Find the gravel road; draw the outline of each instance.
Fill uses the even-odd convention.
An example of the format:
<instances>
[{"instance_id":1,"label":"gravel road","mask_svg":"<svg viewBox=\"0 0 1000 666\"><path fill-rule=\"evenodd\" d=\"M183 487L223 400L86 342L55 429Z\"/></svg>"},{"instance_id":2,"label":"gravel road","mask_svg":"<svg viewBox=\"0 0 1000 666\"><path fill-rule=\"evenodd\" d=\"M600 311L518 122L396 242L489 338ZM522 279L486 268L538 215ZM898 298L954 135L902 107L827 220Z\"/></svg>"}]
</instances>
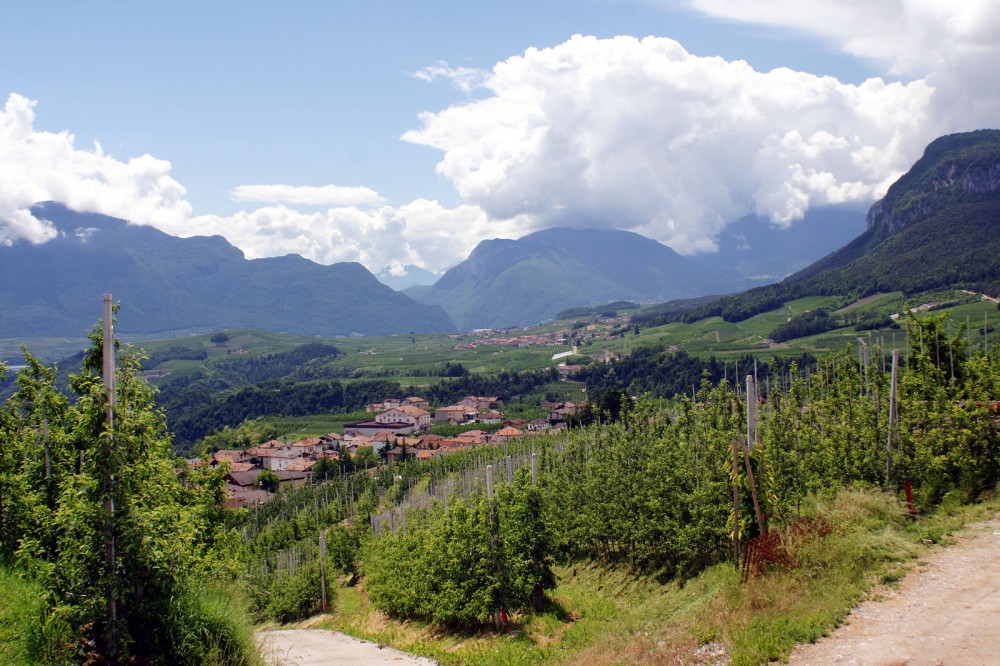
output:
<instances>
[{"instance_id":1,"label":"gravel road","mask_svg":"<svg viewBox=\"0 0 1000 666\"><path fill-rule=\"evenodd\" d=\"M436 663L426 658L418 657L370 642L360 640L337 632L315 629L292 629L259 632L258 636L266 662L274 666L380 666L384 665L401 666L431 666Z\"/></svg>"},{"instance_id":2,"label":"gravel road","mask_svg":"<svg viewBox=\"0 0 1000 666\"><path fill-rule=\"evenodd\" d=\"M885 592L883 600L864 602L850 614L845 625L817 643L796 648L790 659L790 664L809 665L920 666L924 665L971 666L994 666L1000 663L1000 519L995 517L990 521L971 525L957 537L957 543L938 550L922 560L925 564L919 566L902 580L897 589Z\"/></svg>"}]
</instances>

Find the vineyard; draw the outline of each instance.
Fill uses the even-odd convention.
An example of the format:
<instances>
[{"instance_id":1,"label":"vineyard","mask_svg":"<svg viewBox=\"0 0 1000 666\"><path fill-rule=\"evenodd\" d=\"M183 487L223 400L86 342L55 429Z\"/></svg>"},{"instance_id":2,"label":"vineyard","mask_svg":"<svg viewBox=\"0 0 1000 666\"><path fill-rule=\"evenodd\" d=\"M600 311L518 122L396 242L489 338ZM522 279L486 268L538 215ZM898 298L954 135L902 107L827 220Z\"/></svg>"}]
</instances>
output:
<instances>
[{"instance_id":1,"label":"vineyard","mask_svg":"<svg viewBox=\"0 0 1000 666\"><path fill-rule=\"evenodd\" d=\"M387 466L375 472L341 474L230 518L241 536L246 586L257 614L287 620L318 610L320 578L338 573L352 585L363 573L365 592L376 606L392 616L419 618L456 628L498 625L517 613L530 613L553 583L553 562L603 562L663 580L690 577L710 565L735 558L749 544L771 543L778 551L789 526L801 530L801 507L807 498L864 486L909 499L913 514L928 511L949 496L971 501L994 489L1000 477L1000 432L996 401L1000 395L1000 361L967 344L963 329L952 334L945 315L909 321L908 349L863 347L821 360L815 371L772 369L763 382L749 374L741 384L703 382L694 394L663 401L640 396L613 421L610 416L593 425L416 463ZM321 559L317 536L326 530L326 554Z\"/></svg>"}]
</instances>

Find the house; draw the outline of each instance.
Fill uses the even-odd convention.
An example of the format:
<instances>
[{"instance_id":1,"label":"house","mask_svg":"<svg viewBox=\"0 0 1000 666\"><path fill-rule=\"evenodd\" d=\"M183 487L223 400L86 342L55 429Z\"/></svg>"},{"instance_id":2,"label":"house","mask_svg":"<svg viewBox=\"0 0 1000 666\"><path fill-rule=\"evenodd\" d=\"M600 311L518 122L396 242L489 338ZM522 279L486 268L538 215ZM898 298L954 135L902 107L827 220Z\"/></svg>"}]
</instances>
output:
<instances>
[{"instance_id":1,"label":"house","mask_svg":"<svg viewBox=\"0 0 1000 666\"><path fill-rule=\"evenodd\" d=\"M442 449L429 450L429 449L416 450L415 459L420 460L425 460L430 459L437 456L443 455L446 451Z\"/></svg>"},{"instance_id":2,"label":"house","mask_svg":"<svg viewBox=\"0 0 1000 666\"><path fill-rule=\"evenodd\" d=\"M383 424L405 424L413 427L413 432L418 432L430 428L431 424L431 418L430 413L422 409L408 405L404 405L396 408L389 409L375 416L375 422Z\"/></svg>"},{"instance_id":3,"label":"house","mask_svg":"<svg viewBox=\"0 0 1000 666\"><path fill-rule=\"evenodd\" d=\"M303 458L294 461L288 466L287 471L298 472L311 471L312 467L316 465L317 460L313 459Z\"/></svg>"},{"instance_id":4,"label":"house","mask_svg":"<svg viewBox=\"0 0 1000 666\"><path fill-rule=\"evenodd\" d=\"M503 443L524 436L523 432L515 428L508 426L495 433L491 439L492 443Z\"/></svg>"},{"instance_id":5,"label":"house","mask_svg":"<svg viewBox=\"0 0 1000 666\"><path fill-rule=\"evenodd\" d=\"M527 430L530 432L542 432L551 429L551 424L544 418L537 418L527 424Z\"/></svg>"},{"instance_id":6,"label":"house","mask_svg":"<svg viewBox=\"0 0 1000 666\"><path fill-rule=\"evenodd\" d=\"M319 439L323 450L331 448L335 449L339 448L340 442L344 439L343 436L338 433L330 433L320 437Z\"/></svg>"},{"instance_id":7,"label":"house","mask_svg":"<svg viewBox=\"0 0 1000 666\"><path fill-rule=\"evenodd\" d=\"M502 403L497 396L467 396L458 403L462 405L478 412L484 410L501 407Z\"/></svg>"},{"instance_id":8,"label":"house","mask_svg":"<svg viewBox=\"0 0 1000 666\"><path fill-rule=\"evenodd\" d=\"M403 461L405 458L406 460L413 459L416 455L416 450L407 447L404 454L404 446L397 446L385 452L386 461L390 463Z\"/></svg>"},{"instance_id":9,"label":"house","mask_svg":"<svg viewBox=\"0 0 1000 666\"><path fill-rule=\"evenodd\" d=\"M239 472L231 471L226 475L227 482L234 486L242 488L252 487L256 485L257 479L260 474L263 470L259 468Z\"/></svg>"},{"instance_id":10,"label":"house","mask_svg":"<svg viewBox=\"0 0 1000 666\"><path fill-rule=\"evenodd\" d=\"M498 424L502 422L503 418L503 414L501 412L494 410L484 412L478 415L477 419L480 423L487 424Z\"/></svg>"},{"instance_id":11,"label":"house","mask_svg":"<svg viewBox=\"0 0 1000 666\"><path fill-rule=\"evenodd\" d=\"M415 407L424 410L428 410L430 406L428 401L423 398L416 396L406 397L402 402L403 406L407 405Z\"/></svg>"},{"instance_id":12,"label":"house","mask_svg":"<svg viewBox=\"0 0 1000 666\"><path fill-rule=\"evenodd\" d=\"M385 448L394 446L398 438L400 433L392 429L385 428L381 428L370 436L370 446L376 453Z\"/></svg>"},{"instance_id":13,"label":"house","mask_svg":"<svg viewBox=\"0 0 1000 666\"><path fill-rule=\"evenodd\" d=\"M214 466L224 461L228 461L232 463L245 462L249 461L250 455L248 452L239 450L219 450L212 454L212 457L209 463L210 465Z\"/></svg>"},{"instance_id":14,"label":"house","mask_svg":"<svg viewBox=\"0 0 1000 666\"><path fill-rule=\"evenodd\" d=\"M294 450L298 451L299 455L302 456L312 455L317 453L322 450L323 446L320 437L314 437L301 440L290 445Z\"/></svg>"},{"instance_id":15,"label":"house","mask_svg":"<svg viewBox=\"0 0 1000 666\"><path fill-rule=\"evenodd\" d=\"M526 428L526 420L519 418L512 418L504 421L504 427L521 428Z\"/></svg>"},{"instance_id":16,"label":"house","mask_svg":"<svg viewBox=\"0 0 1000 666\"><path fill-rule=\"evenodd\" d=\"M583 406L583 404L578 405L571 402L562 403L559 407L558 407L549 411L548 416L548 421L553 424L562 423L571 417L577 414Z\"/></svg>"},{"instance_id":17,"label":"house","mask_svg":"<svg viewBox=\"0 0 1000 666\"><path fill-rule=\"evenodd\" d=\"M283 445L283 448L268 448L263 445L262 446L253 448L248 451L252 457L258 458L264 468L276 471L287 469L294 459L302 457L302 454L293 447Z\"/></svg>"},{"instance_id":18,"label":"house","mask_svg":"<svg viewBox=\"0 0 1000 666\"><path fill-rule=\"evenodd\" d=\"M436 409L434 413L434 422L440 422L460 423L465 420L466 415L469 410L463 405L453 405Z\"/></svg>"},{"instance_id":19,"label":"house","mask_svg":"<svg viewBox=\"0 0 1000 666\"><path fill-rule=\"evenodd\" d=\"M272 494L262 489L253 486L245 487L229 484L224 488L227 498L224 503L225 508L239 508L245 506L252 506L256 504L268 502L273 498Z\"/></svg>"},{"instance_id":20,"label":"house","mask_svg":"<svg viewBox=\"0 0 1000 666\"><path fill-rule=\"evenodd\" d=\"M299 488L305 485L312 475L312 471L305 471L289 470L287 469L275 472L279 480L279 489Z\"/></svg>"}]
</instances>

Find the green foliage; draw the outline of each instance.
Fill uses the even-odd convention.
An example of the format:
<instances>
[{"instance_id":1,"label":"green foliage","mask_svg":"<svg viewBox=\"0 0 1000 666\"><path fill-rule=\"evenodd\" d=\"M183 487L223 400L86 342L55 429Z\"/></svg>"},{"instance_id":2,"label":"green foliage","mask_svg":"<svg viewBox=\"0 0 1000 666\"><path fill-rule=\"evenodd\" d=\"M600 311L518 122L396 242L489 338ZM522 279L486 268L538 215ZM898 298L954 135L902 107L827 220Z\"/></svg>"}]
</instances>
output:
<instances>
[{"instance_id":1,"label":"green foliage","mask_svg":"<svg viewBox=\"0 0 1000 666\"><path fill-rule=\"evenodd\" d=\"M276 577L272 583L265 613L267 617L282 622L292 621L313 615L321 610L321 580L319 562L315 560L298 569L294 574ZM333 591L328 583L328 596Z\"/></svg>"},{"instance_id":2,"label":"green foliage","mask_svg":"<svg viewBox=\"0 0 1000 666\"><path fill-rule=\"evenodd\" d=\"M548 533L541 519L541 500L536 489L529 488L523 481L515 488L501 487L492 501L481 495L467 501L455 500L446 511L440 510L427 517L428 523L424 529L414 529L372 540L366 545L363 555L366 577L365 590L372 602L380 609L394 616L423 618L442 625L464 627L484 626L501 607L511 611L530 608L540 600L542 591L553 587L555 582L548 550Z\"/></svg>"},{"instance_id":3,"label":"green foliage","mask_svg":"<svg viewBox=\"0 0 1000 666\"><path fill-rule=\"evenodd\" d=\"M599 316L606 317L616 317L620 311L636 310L640 308L640 304L629 301L615 301L605 305L595 306L585 306L570 308L559 312L554 318L561 320L564 319L571 319L590 318Z\"/></svg>"},{"instance_id":4,"label":"green foliage","mask_svg":"<svg viewBox=\"0 0 1000 666\"><path fill-rule=\"evenodd\" d=\"M38 581L29 578L9 567L0 565L0 589L4 590L0 598L0 644L4 649L1 661L12 666L71 663L71 647L75 641L73 628L57 610L49 609L45 601L45 591Z\"/></svg>"},{"instance_id":5,"label":"green foliage","mask_svg":"<svg viewBox=\"0 0 1000 666\"><path fill-rule=\"evenodd\" d=\"M279 478L275 472L269 469L262 470L257 478L256 483L260 488L269 492L273 493L277 492L279 483Z\"/></svg>"},{"instance_id":6,"label":"green foliage","mask_svg":"<svg viewBox=\"0 0 1000 666\"><path fill-rule=\"evenodd\" d=\"M163 415L155 409L153 390L139 378L140 357L128 350L121 355L115 380L117 400L112 428L104 415L109 401L100 376L102 336L98 328L92 335L94 345L85 356L83 371L70 379L77 400L72 404L55 389L55 373L25 352L26 367L18 376L18 390L0 409L0 556L11 561L41 589L36 633L72 634L73 640L56 646L53 661L67 659L83 647L96 658L123 660L130 656L160 659L175 663L199 663L173 650L163 637L173 631L173 602L187 594L193 577L202 572L202 566L223 534L215 524L221 493L221 475L206 472L182 486L174 470ZM230 637L207 629L196 634L205 643L228 641ZM254 655L253 643L244 643L243 658Z\"/></svg>"},{"instance_id":7,"label":"green foliage","mask_svg":"<svg viewBox=\"0 0 1000 666\"><path fill-rule=\"evenodd\" d=\"M278 430L273 424L261 418L246 420L234 428L225 425L222 430L204 437L194 451L197 455L209 455L216 451L227 449L246 449L276 438L279 434Z\"/></svg>"},{"instance_id":8,"label":"green foliage","mask_svg":"<svg viewBox=\"0 0 1000 666\"><path fill-rule=\"evenodd\" d=\"M804 313L778 326L769 336L772 340L779 343L792 339L822 333L837 328L842 325L836 317L832 317L824 308Z\"/></svg>"}]
</instances>

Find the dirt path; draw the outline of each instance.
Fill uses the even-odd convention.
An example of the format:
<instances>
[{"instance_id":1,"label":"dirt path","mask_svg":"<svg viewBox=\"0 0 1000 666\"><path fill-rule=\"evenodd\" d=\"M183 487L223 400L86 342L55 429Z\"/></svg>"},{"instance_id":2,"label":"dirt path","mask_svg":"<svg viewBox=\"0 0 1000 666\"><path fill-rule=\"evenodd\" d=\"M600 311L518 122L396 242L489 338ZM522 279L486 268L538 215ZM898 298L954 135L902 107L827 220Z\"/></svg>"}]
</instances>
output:
<instances>
[{"instance_id":1,"label":"dirt path","mask_svg":"<svg viewBox=\"0 0 1000 666\"><path fill-rule=\"evenodd\" d=\"M425 658L419 657L358 639L336 632L317 629L290 629L259 632L258 637L266 663L270 666L324 666L328 665L347 666L389 665L398 666L432 666L435 662Z\"/></svg>"},{"instance_id":2,"label":"dirt path","mask_svg":"<svg viewBox=\"0 0 1000 666\"><path fill-rule=\"evenodd\" d=\"M868 601L856 608L842 627L818 643L798 647L792 654L790 663L801 665L845 664L871 666L931 665L980 666L1000 664L1000 517L988 521L971 525L957 537L957 543L936 551L903 580L897 589L886 592L882 601Z\"/></svg>"}]
</instances>

